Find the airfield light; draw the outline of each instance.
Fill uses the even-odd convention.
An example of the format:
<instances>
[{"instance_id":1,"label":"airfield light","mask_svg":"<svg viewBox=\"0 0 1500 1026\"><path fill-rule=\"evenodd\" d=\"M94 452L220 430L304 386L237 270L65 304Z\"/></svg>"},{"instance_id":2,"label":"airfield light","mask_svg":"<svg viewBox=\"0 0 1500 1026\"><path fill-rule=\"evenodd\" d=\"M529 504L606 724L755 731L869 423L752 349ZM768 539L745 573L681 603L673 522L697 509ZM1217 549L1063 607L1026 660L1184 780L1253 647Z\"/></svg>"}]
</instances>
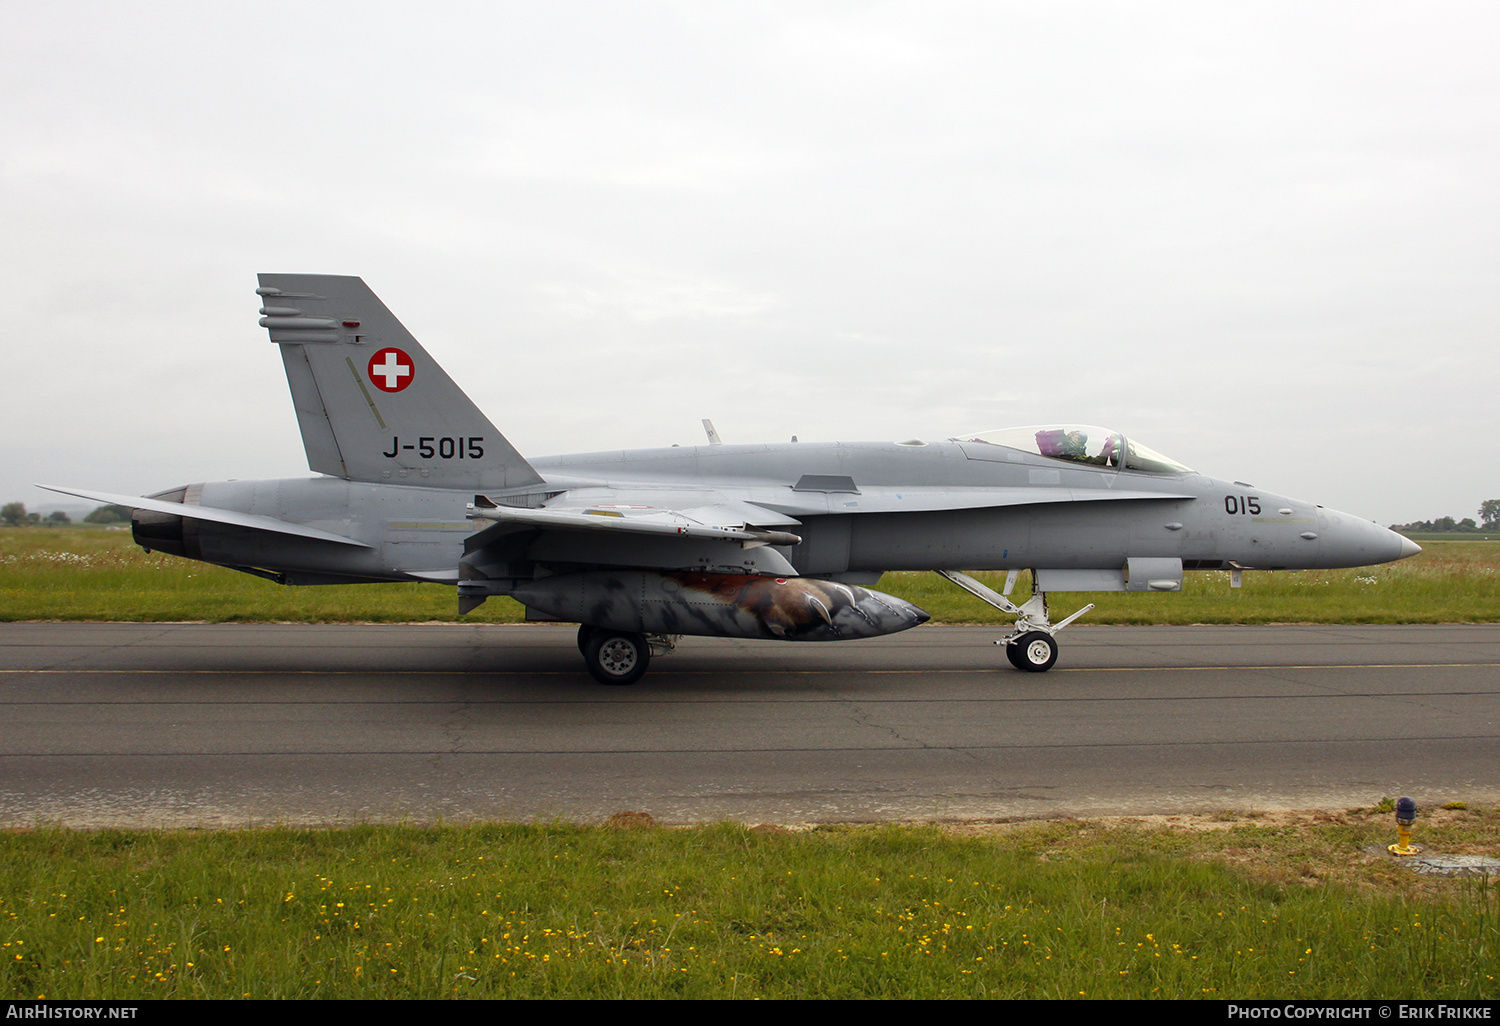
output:
<instances>
[{"instance_id":1,"label":"airfield light","mask_svg":"<svg viewBox=\"0 0 1500 1026\"><path fill-rule=\"evenodd\" d=\"M1397 799L1395 816L1398 827L1399 843L1387 847L1392 854L1403 856L1415 855L1423 851L1420 846L1411 845L1410 840L1411 828L1416 821L1417 809L1414 799L1407 797Z\"/></svg>"}]
</instances>

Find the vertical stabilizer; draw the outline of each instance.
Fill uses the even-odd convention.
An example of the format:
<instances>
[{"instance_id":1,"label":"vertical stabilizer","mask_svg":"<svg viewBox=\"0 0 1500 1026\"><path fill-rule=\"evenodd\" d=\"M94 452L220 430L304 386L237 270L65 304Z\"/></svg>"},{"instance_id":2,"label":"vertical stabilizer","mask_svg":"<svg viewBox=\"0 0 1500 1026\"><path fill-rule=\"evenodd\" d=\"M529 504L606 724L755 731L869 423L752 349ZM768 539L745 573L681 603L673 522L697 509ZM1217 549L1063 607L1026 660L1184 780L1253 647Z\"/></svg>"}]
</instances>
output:
<instances>
[{"instance_id":1,"label":"vertical stabilizer","mask_svg":"<svg viewBox=\"0 0 1500 1026\"><path fill-rule=\"evenodd\" d=\"M322 275L260 274L258 293L262 301L260 323L280 347L310 467L315 472L366 482L406 483L465 489L508 489L540 484L541 478L359 277Z\"/></svg>"}]
</instances>

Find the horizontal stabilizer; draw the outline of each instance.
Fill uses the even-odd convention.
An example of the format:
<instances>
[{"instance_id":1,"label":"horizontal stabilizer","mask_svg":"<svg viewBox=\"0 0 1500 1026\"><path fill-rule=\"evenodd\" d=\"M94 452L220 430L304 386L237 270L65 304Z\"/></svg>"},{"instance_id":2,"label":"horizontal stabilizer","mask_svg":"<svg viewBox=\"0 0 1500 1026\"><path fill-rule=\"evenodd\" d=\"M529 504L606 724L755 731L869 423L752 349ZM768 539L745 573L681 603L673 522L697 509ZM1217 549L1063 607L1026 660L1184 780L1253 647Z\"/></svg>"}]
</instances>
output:
<instances>
[{"instance_id":1,"label":"horizontal stabilizer","mask_svg":"<svg viewBox=\"0 0 1500 1026\"><path fill-rule=\"evenodd\" d=\"M37 484L40 488L107 504L241 527L364 548L371 546L351 538L314 528L269 517L221 509L105 492L89 491Z\"/></svg>"}]
</instances>

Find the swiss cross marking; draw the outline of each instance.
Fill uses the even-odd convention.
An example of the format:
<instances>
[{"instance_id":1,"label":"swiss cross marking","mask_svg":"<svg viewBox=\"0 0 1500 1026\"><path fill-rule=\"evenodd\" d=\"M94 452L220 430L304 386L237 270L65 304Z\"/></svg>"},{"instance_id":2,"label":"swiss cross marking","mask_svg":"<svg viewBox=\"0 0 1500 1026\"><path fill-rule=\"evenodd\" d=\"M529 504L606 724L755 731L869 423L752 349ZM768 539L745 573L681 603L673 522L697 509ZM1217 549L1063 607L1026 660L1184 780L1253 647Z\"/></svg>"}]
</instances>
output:
<instances>
[{"instance_id":1,"label":"swiss cross marking","mask_svg":"<svg viewBox=\"0 0 1500 1026\"><path fill-rule=\"evenodd\" d=\"M401 349L392 347L379 350L370 358L367 369L369 379L377 388L385 392L398 392L406 388L414 379L414 365L409 356Z\"/></svg>"}]
</instances>

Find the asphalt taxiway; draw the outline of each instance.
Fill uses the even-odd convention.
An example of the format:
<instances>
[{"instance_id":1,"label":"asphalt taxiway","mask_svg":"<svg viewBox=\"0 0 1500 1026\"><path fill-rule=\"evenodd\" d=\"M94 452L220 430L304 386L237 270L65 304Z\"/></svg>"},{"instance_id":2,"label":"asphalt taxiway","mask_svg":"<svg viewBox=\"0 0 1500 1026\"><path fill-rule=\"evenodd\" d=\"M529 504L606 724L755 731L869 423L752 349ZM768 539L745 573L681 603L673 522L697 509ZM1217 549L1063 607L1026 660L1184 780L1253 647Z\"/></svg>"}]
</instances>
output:
<instances>
[{"instance_id":1,"label":"asphalt taxiway","mask_svg":"<svg viewBox=\"0 0 1500 1026\"><path fill-rule=\"evenodd\" d=\"M632 688L598 686L584 672L570 629L562 626L86 624L0 624L0 825L227 825L447 819L598 820L621 810L642 810L664 821L818 822L1197 812L1221 809L1342 808L1409 793L1422 804L1500 801L1500 626L1073 627L1063 633L1060 664L1046 675L1014 672L991 642L996 628L929 627L846 645L688 639Z\"/></svg>"}]
</instances>

